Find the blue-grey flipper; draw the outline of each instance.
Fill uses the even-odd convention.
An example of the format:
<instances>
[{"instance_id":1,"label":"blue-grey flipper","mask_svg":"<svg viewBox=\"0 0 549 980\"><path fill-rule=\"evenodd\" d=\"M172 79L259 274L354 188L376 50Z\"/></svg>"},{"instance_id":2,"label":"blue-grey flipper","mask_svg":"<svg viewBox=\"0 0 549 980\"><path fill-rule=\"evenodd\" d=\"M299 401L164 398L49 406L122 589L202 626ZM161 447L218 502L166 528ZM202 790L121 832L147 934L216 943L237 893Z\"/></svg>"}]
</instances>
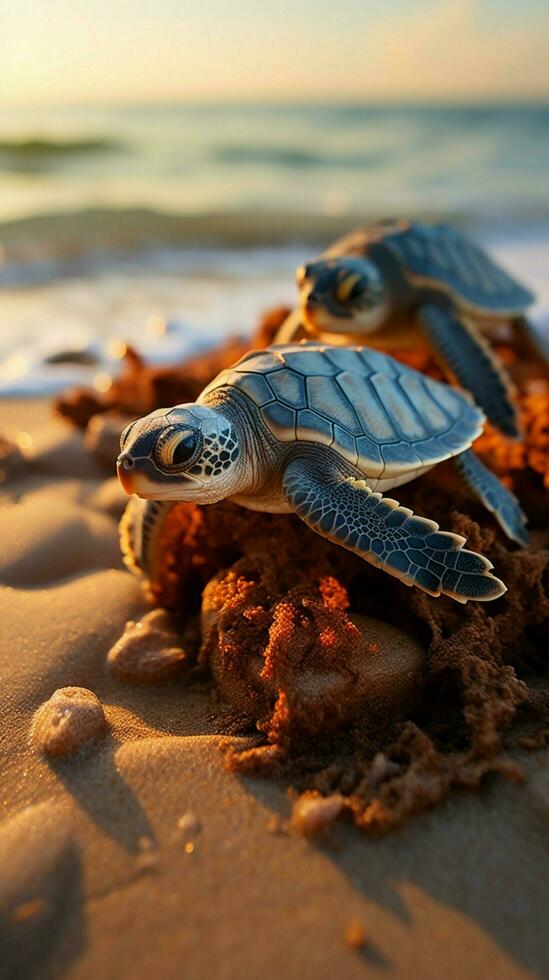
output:
<instances>
[{"instance_id":1,"label":"blue-grey flipper","mask_svg":"<svg viewBox=\"0 0 549 980\"><path fill-rule=\"evenodd\" d=\"M484 411L489 421L507 436L515 438L521 436L521 426L514 400L512 383L505 370L481 334L471 329L457 312L432 302L423 304L418 311L420 321L431 342L460 384L472 394L476 402Z\"/></svg>"},{"instance_id":2,"label":"blue-grey flipper","mask_svg":"<svg viewBox=\"0 0 549 980\"><path fill-rule=\"evenodd\" d=\"M464 538L449 532L441 532L435 522L416 516L397 502L372 491L364 481L342 474L326 461L323 450L319 448L315 453L289 463L283 477L284 489L289 505L308 526L335 543L353 552L409 585L415 585L434 596L443 593L459 601L495 599L506 591L506 585L490 573L491 563L482 555L463 549Z\"/></svg>"},{"instance_id":3,"label":"blue-grey flipper","mask_svg":"<svg viewBox=\"0 0 549 980\"><path fill-rule=\"evenodd\" d=\"M508 537L525 547L528 545L528 534L526 528L527 519L515 495L503 485L496 475L489 470L472 450L467 450L458 456L454 457L453 461L463 478L483 503L487 509L493 513Z\"/></svg>"}]
</instances>

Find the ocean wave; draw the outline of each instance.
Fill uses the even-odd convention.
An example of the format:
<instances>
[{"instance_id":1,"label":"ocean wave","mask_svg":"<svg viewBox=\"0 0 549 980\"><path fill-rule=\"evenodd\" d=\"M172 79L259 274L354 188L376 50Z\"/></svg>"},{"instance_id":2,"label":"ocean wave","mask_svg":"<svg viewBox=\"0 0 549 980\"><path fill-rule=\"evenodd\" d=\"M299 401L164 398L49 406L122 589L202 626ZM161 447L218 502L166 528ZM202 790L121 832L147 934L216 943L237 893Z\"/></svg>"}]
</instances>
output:
<instances>
[{"instance_id":1,"label":"ocean wave","mask_svg":"<svg viewBox=\"0 0 549 980\"><path fill-rule=\"evenodd\" d=\"M16 140L0 140L0 166L19 171L25 171L38 169L56 162L79 156L94 155L119 151L126 147L118 141L104 137L96 137L67 140L56 140L44 138L32 138Z\"/></svg>"},{"instance_id":2,"label":"ocean wave","mask_svg":"<svg viewBox=\"0 0 549 980\"><path fill-rule=\"evenodd\" d=\"M336 154L304 148L280 145L240 144L235 143L214 147L211 152L211 158L218 163L235 165L276 166L299 170L313 168L367 169L380 166L387 160L389 155L387 151L373 150L356 153Z\"/></svg>"},{"instance_id":3,"label":"ocean wave","mask_svg":"<svg viewBox=\"0 0 549 980\"><path fill-rule=\"evenodd\" d=\"M237 211L202 212L197 213L165 212L151 208L129 207L102 207L33 215L0 222L0 248L4 261L0 268L0 285L16 284L31 274L41 281L57 277L61 265L64 274L86 257L94 261L104 255L127 254L152 247L224 247L253 248L301 243L319 248L355 227L388 216L377 209L353 211L352 218L345 209L340 213L312 213L283 210L245 209ZM431 220L449 220L463 227L470 227L479 215L463 212L413 212L408 209L407 216Z\"/></svg>"},{"instance_id":4,"label":"ocean wave","mask_svg":"<svg viewBox=\"0 0 549 980\"><path fill-rule=\"evenodd\" d=\"M148 249L230 248L253 249L306 243L309 249L319 249L351 229L391 215L378 209L336 213L309 213L294 211L251 209L227 212L165 212L149 208L102 207L32 215L0 223L0 286L9 287L31 282L39 282L82 273L82 262L94 264L111 261L114 256L130 258ZM506 214L498 219L492 214L489 224L491 233L499 237L547 241L549 234L549 208L537 207L531 210L521 209L520 214ZM479 211L461 209L438 211L418 208L406 210L406 217L426 221L449 221L474 235L486 226Z\"/></svg>"}]
</instances>

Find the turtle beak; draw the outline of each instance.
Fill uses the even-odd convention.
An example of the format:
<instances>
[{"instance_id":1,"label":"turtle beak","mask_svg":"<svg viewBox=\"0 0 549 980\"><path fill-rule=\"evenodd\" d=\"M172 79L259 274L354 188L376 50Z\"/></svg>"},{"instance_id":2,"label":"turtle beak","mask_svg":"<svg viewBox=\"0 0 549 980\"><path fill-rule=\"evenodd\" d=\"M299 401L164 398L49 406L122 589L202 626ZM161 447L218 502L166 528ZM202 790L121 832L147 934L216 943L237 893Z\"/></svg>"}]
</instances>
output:
<instances>
[{"instance_id":1,"label":"turtle beak","mask_svg":"<svg viewBox=\"0 0 549 980\"><path fill-rule=\"evenodd\" d=\"M117 460L117 473L119 481L122 487L127 494L130 495L134 493L134 476L133 471L135 463L130 454L126 453L122 453Z\"/></svg>"}]
</instances>

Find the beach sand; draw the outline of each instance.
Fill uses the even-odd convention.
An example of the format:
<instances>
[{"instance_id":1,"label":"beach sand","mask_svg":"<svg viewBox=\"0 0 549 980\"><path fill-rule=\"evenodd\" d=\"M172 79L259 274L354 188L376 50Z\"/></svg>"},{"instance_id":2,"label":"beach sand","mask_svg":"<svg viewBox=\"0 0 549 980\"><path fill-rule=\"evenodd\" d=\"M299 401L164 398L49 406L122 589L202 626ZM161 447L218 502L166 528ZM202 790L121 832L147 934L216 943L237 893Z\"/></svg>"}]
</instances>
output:
<instances>
[{"instance_id":1,"label":"beach sand","mask_svg":"<svg viewBox=\"0 0 549 980\"><path fill-rule=\"evenodd\" d=\"M54 418L47 402L31 400L0 405L0 433L23 440L28 458L12 476L0 507L1 667L2 822L0 826L0 976L7 977L138 978L383 977L429 980L493 977L505 979L547 975L549 964L545 925L549 876L549 857L546 846L549 799L548 753L513 752L527 775L523 784L489 779L476 794L455 793L446 802L383 838L365 838L349 821L337 825L326 840L314 841L286 829L291 807L283 781L246 778L227 771L218 738L233 731L234 710L223 702L209 678L190 675L160 685L127 683L106 670L106 655L129 621L149 610L138 581L123 568L117 544L117 521L126 501L113 478L84 452L81 435ZM28 739L33 715L57 688L84 687L100 698L108 730L71 758L47 757ZM256 736L238 738L241 748L256 744Z\"/></svg>"}]
</instances>

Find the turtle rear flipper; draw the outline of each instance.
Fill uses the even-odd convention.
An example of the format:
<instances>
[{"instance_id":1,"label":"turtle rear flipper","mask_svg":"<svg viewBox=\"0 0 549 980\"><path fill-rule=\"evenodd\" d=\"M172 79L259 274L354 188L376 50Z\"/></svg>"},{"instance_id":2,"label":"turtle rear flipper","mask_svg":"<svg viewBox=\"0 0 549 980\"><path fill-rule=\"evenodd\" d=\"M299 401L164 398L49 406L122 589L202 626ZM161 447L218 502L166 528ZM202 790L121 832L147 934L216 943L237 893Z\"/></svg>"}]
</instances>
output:
<instances>
[{"instance_id":1,"label":"turtle rear flipper","mask_svg":"<svg viewBox=\"0 0 549 980\"><path fill-rule=\"evenodd\" d=\"M158 535L167 512L173 507L173 502L167 501L144 500L133 495L128 503L119 525L120 546L124 563L131 572L139 576L149 576L154 550L157 544Z\"/></svg>"},{"instance_id":2,"label":"turtle rear flipper","mask_svg":"<svg viewBox=\"0 0 549 980\"><path fill-rule=\"evenodd\" d=\"M521 435L521 426L514 400L511 382L495 355L480 333L471 329L464 318L460 317L458 313L438 303L424 303L418 310L419 319L432 344L461 385L471 392L476 402L484 411L489 421L507 436L518 439Z\"/></svg>"},{"instance_id":3,"label":"turtle rear flipper","mask_svg":"<svg viewBox=\"0 0 549 980\"><path fill-rule=\"evenodd\" d=\"M463 478L479 498L487 509L492 512L507 536L525 548L528 544L528 534L526 528L527 519L515 495L503 485L499 479L485 466L472 450L468 450L458 456L454 457L453 461Z\"/></svg>"},{"instance_id":4,"label":"turtle rear flipper","mask_svg":"<svg viewBox=\"0 0 549 980\"><path fill-rule=\"evenodd\" d=\"M318 533L399 579L408 585L415 585L434 597L443 593L463 603L469 599L484 601L497 598L507 590L504 583L490 573L492 564L482 555L463 549L464 538L449 532L441 532L435 522L416 516L397 502L372 491L365 482L350 475L346 476L326 461L321 451L308 457L294 460L286 468L283 479L284 491L291 507L305 523Z\"/></svg>"}]
</instances>

